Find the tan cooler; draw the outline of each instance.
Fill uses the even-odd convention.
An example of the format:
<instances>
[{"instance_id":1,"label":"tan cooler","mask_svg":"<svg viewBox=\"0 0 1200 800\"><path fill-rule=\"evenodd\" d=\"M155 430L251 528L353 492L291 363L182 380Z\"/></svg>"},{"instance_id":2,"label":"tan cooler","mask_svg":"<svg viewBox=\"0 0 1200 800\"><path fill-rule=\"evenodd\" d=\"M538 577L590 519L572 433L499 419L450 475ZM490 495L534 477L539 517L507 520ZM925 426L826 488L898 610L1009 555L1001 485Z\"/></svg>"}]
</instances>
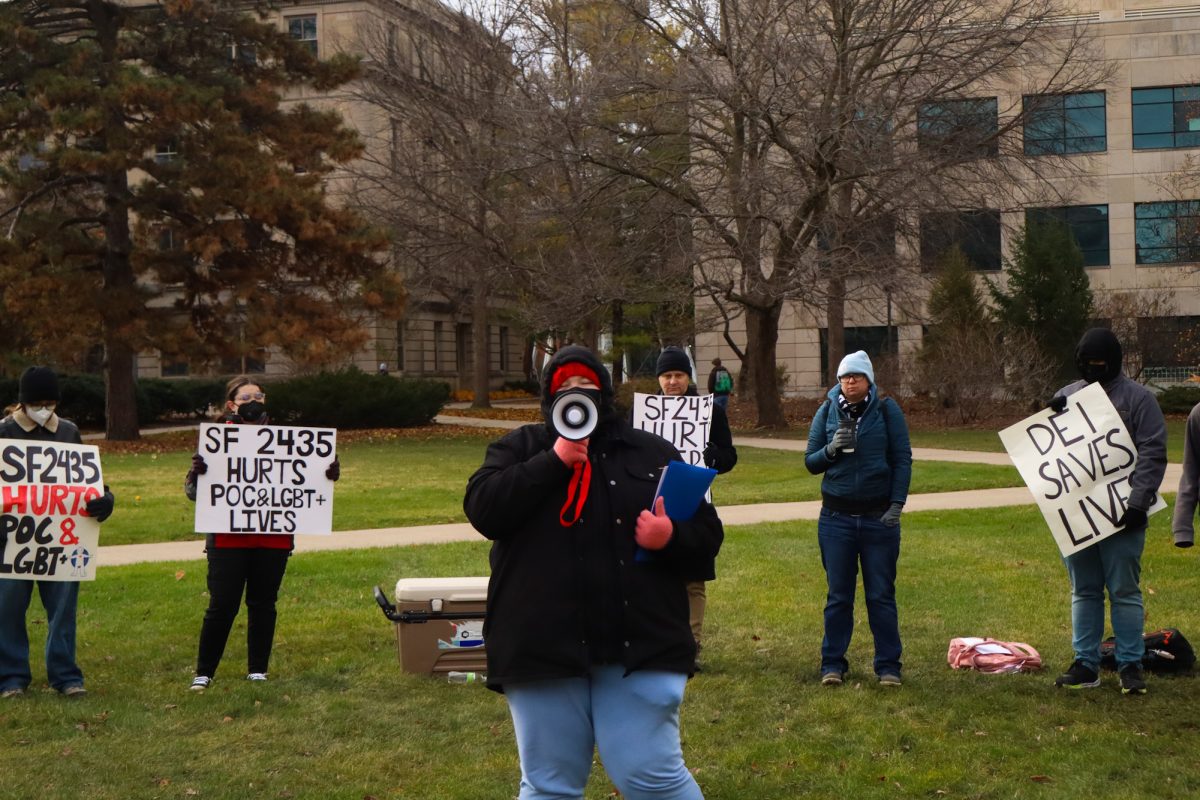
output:
<instances>
[{"instance_id":1,"label":"tan cooler","mask_svg":"<svg viewBox=\"0 0 1200 800\"><path fill-rule=\"evenodd\" d=\"M453 577L449 578L404 578L397 582L395 592L397 611L391 618L395 621L399 659L402 671L419 674L440 675L451 671L482 672L486 669L486 655L482 630L486 615L487 577Z\"/></svg>"}]
</instances>

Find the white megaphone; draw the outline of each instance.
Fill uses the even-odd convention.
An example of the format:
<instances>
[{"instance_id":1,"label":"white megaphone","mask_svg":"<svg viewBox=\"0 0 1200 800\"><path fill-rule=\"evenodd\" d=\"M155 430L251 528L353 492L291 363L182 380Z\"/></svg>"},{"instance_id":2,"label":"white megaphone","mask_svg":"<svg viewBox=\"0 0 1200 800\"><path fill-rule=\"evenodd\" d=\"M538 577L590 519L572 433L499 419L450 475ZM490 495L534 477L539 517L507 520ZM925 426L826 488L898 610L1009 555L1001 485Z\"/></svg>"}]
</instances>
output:
<instances>
[{"instance_id":1,"label":"white megaphone","mask_svg":"<svg viewBox=\"0 0 1200 800\"><path fill-rule=\"evenodd\" d=\"M579 390L563 390L556 395L551 405L550 420L552 428L563 438L573 441L580 441L589 437L598 425L599 412L594 400L586 392Z\"/></svg>"}]
</instances>

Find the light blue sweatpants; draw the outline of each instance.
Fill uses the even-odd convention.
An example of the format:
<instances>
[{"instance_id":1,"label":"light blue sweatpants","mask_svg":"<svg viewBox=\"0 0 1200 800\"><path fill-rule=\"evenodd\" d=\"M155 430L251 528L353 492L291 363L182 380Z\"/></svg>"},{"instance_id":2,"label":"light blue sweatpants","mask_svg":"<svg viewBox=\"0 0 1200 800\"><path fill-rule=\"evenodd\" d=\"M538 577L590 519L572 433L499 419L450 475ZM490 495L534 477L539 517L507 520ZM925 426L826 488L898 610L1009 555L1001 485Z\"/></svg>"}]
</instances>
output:
<instances>
[{"instance_id":1,"label":"light blue sweatpants","mask_svg":"<svg viewBox=\"0 0 1200 800\"><path fill-rule=\"evenodd\" d=\"M609 776L627 800L704 800L701 791L684 764L679 733L679 709L686 682L685 674L659 671L637 671L624 678L621 666L604 666L592 668L590 677L561 679L504 685L504 689L514 724L522 773L519 800L582 800L593 760L593 750L597 748Z\"/></svg>"}]
</instances>

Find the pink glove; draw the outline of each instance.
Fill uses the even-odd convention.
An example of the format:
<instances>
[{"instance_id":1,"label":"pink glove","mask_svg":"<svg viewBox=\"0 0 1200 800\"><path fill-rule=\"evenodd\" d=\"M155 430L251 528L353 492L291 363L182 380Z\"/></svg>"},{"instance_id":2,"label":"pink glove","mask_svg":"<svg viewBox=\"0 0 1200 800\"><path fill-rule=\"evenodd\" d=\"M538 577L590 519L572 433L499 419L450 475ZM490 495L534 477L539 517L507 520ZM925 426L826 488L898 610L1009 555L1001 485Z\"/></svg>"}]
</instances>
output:
<instances>
[{"instance_id":1,"label":"pink glove","mask_svg":"<svg viewBox=\"0 0 1200 800\"><path fill-rule=\"evenodd\" d=\"M559 437L553 446L553 450L557 457L568 467L586 462L588 458L588 440L574 441Z\"/></svg>"},{"instance_id":2,"label":"pink glove","mask_svg":"<svg viewBox=\"0 0 1200 800\"><path fill-rule=\"evenodd\" d=\"M644 510L640 513L636 523L635 539L638 545L647 550L661 550L667 545L673 534L673 523L666 514L663 497L658 497L655 502L654 511Z\"/></svg>"}]
</instances>

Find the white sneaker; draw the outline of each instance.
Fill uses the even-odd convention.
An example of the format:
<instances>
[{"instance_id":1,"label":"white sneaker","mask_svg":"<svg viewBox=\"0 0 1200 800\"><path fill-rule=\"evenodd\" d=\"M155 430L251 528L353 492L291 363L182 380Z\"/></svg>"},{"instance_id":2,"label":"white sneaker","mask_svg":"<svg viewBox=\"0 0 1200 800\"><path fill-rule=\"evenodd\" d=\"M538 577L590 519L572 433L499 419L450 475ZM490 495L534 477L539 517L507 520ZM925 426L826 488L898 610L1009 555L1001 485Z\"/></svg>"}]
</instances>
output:
<instances>
[{"instance_id":1,"label":"white sneaker","mask_svg":"<svg viewBox=\"0 0 1200 800\"><path fill-rule=\"evenodd\" d=\"M195 691L203 691L209 687L212 679L207 676L196 676L193 680L190 686L190 690Z\"/></svg>"},{"instance_id":2,"label":"white sneaker","mask_svg":"<svg viewBox=\"0 0 1200 800\"><path fill-rule=\"evenodd\" d=\"M254 681L267 681L267 673L252 672L247 675L247 680Z\"/></svg>"}]
</instances>

